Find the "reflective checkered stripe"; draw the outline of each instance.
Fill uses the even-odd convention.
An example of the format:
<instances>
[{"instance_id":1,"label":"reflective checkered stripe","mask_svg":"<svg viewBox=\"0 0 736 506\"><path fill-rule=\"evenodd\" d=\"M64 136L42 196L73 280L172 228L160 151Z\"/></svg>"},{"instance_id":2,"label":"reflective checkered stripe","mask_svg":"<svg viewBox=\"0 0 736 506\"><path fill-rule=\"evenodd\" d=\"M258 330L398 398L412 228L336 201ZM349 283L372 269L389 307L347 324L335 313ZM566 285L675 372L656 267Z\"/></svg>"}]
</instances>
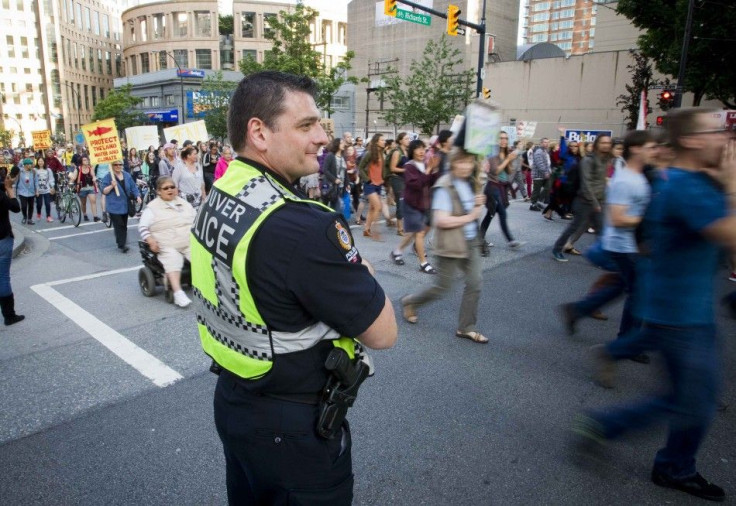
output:
<instances>
[{"instance_id":1,"label":"reflective checkered stripe","mask_svg":"<svg viewBox=\"0 0 736 506\"><path fill-rule=\"evenodd\" d=\"M191 233L192 280L200 339L205 352L224 368L244 379L257 379L271 370L274 355L306 350L323 340L333 340L334 344L347 350L351 357L359 356L363 349L356 351L357 341L343 337L324 323L319 322L298 332L291 333L271 331L261 317L249 288L246 277L247 258L250 241L266 218L289 200L300 201L299 197L273 179L238 160L233 160L224 176L217 181L200 209Z\"/></svg>"}]
</instances>

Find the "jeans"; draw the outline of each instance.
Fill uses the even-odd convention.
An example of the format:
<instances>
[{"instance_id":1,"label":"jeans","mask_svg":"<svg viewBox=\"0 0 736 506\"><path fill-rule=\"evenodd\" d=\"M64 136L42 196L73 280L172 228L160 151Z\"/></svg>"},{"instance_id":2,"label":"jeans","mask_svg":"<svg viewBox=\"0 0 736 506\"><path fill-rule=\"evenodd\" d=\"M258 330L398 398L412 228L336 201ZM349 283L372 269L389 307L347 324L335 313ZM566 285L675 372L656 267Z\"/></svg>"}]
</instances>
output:
<instances>
[{"instance_id":1,"label":"jeans","mask_svg":"<svg viewBox=\"0 0 736 506\"><path fill-rule=\"evenodd\" d=\"M561 253L563 248L570 238L572 245L578 239L587 228L590 222L593 221L593 225L598 235L602 234L602 219L601 212L596 212L591 204L579 198L575 198L572 205L573 219L562 234L555 243L552 251L556 253Z\"/></svg>"},{"instance_id":2,"label":"jeans","mask_svg":"<svg viewBox=\"0 0 736 506\"><path fill-rule=\"evenodd\" d=\"M516 198L516 192L520 191L523 197L526 198L528 197L524 172L518 169L513 175L509 182L511 191L513 198ZM514 190L514 182L518 186Z\"/></svg>"},{"instance_id":3,"label":"jeans","mask_svg":"<svg viewBox=\"0 0 736 506\"><path fill-rule=\"evenodd\" d=\"M403 197L405 185L405 181L403 176L394 176L389 179L389 181L394 195L394 199L396 204L396 219L403 219L403 214L401 202L403 201Z\"/></svg>"},{"instance_id":4,"label":"jeans","mask_svg":"<svg viewBox=\"0 0 736 506\"><path fill-rule=\"evenodd\" d=\"M421 292L407 296L405 302L418 307L440 298L448 292L452 286L455 275L457 269L461 270L465 277L465 285L459 315L457 330L465 333L476 331L477 315L477 310L480 297L482 282L482 265L478 243L478 239L467 240L468 258L455 258L436 256L436 262L437 272L434 285Z\"/></svg>"},{"instance_id":5,"label":"jeans","mask_svg":"<svg viewBox=\"0 0 736 506\"><path fill-rule=\"evenodd\" d=\"M592 418L600 423L607 438L613 439L632 429L644 428L663 418L668 418L669 430L666 446L657 452L653 469L673 479L682 479L694 476L696 472L695 457L715 414L720 385L720 370L715 325L692 327L669 327L645 324L642 331L644 339L652 344L663 354L670 388L668 393L631 405L614 408L604 412L591 413Z\"/></svg>"},{"instance_id":6,"label":"jeans","mask_svg":"<svg viewBox=\"0 0 736 506\"><path fill-rule=\"evenodd\" d=\"M514 240L508 228L506 207L503 202L503 197L498 187L494 187L490 188L491 195L493 196L493 202L489 201L492 199L487 199L486 204L487 211L480 225L480 238L484 240L494 214L498 214L500 222L501 229L507 241L510 242Z\"/></svg>"},{"instance_id":7,"label":"jeans","mask_svg":"<svg viewBox=\"0 0 736 506\"><path fill-rule=\"evenodd\" d=\"M41 215L42 204L44 205L47 218L51 216L51 195L48 193L44 194L40 194L36 199L36 208L37 214Z\"/></svg>"},{"instance_id":8,"label":"jeans","mask_svg":"<svg viewBox=\"0 0 736 506\"><path fill-rule=\"evenodd\" d=\"M11 235L0 240L0 297L12 295L12 289L10 281L10 266L12 259L12 255L14 238Z\"/></svg>"},{"instance_id":9,"label":"jeans","mask_svg":"<svg viewBox=\"0 0 736 506\"><path fill-rule=\"evenodd\" d=\"M20 195L18 197L20 202L22 214L24 219L32 221L33 216L33 212L34 196L27 197Z\"/></svg>"},{"instance_id":10,"label":"jeans","mask_svg":"<svg viewBox=\"0 0 736 506\"><path fill-rule=\"evenodd\" d=\"M531 204L536 204L541 201L544 201L548 193L548 187L549 179L533 179L533 189L531 199Z\"/></svg>"}]
</instances>

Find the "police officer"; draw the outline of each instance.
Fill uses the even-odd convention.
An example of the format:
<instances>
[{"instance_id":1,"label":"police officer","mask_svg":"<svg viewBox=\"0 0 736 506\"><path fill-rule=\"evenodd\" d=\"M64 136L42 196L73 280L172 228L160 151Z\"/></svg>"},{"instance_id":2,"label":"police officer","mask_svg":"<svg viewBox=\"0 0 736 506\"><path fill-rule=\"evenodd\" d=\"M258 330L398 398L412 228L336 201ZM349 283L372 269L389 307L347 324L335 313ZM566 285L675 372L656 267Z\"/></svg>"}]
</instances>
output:
<instances>
[{"instance_id":1,"label":"police officer","mask_svg":"<svg viewBox=\"0 0 736 506\"><path fill-rule=\"evenodd\" d=\"M231 101L228 120L229 139L238 157L231 162L226 175L216 182L196 218L192 233L192 271L198 327L204 351L214 360L213 369L221 369L215 392L215 422L226 456L227 485L229 504L351 504L353 483L350 434L347 422L342 423L330 439L318 430L326 385L332 378L324 363L334 350L344 351L353 365L368 360L361 345L377 349L392 347L398 334L392 305L373 275L373 268L360 256L345 219L320 204L309 200L294 186L300 178L318 171L317 151L328 142L315 102L316 86L309 78L276 72L261 72L242 79Z\"/></svg>"}]
</instances>

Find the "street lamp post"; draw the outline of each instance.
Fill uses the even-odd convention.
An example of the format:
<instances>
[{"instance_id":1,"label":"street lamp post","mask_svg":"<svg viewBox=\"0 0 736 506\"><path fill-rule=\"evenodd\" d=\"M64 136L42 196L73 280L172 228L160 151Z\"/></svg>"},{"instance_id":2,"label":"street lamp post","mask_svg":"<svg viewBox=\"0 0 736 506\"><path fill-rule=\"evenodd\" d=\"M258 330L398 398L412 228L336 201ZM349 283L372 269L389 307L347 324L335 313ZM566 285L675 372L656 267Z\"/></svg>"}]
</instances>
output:
<instances>
[{"instance_id":1,"label":"street lamp post","mask_svg":"<svg viewBox=\"0 0 736 506\"><path fill-rule=\"evenodd\" d=\"M173 60L177 68L180 81L181 105L181 113L180 124L185 124L185 99L184 92L183 75L181 67L176 59L171 53L167 51L166 54L168 56Z\"/></svg>"},{"instance_id":2,"label":"street lamp post","mask_svg":"<svg viewBox=\"0 0 736 506\"><path fill-rule=\"evenodd\" d=\"M76 107L78 115L78 126L81 130L82 125L81 116L81 99L78 92L74 89L73 84L69 83L64 83L67 88L72 92L72 99L76 98ZM74 138L74 134L72 130L72 138Z\"/></svg>"}]
</instances>

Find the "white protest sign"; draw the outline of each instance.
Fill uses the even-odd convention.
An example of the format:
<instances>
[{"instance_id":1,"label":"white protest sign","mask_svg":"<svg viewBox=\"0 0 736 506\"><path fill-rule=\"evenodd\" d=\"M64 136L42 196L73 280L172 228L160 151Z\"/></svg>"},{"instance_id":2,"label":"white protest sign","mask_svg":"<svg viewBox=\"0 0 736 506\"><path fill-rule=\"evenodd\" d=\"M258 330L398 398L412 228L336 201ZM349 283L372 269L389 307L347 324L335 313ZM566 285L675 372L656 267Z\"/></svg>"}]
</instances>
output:
<instances>
[{"instance_id":1,"label":"white protest sign","mask_svg":"<svg viewBox=\"0 0 736 506\"><path fill-rule=\"evenodd\" d=\"M159 147L160 141L157 128L154 124L150 126L139 126L126 128L125 131L126 139L128 147L133 147L140 151L141 150L147 150L149 146Z\"/></svg>"},{"instance_id":2,"label":"white protest sign","mask_svg":"<svg viewBox=\"0 0 736 506\"><path fill-rule=\"evenodd\" d=\"M205 141L209 140L204 120L178 125L167 128L163 130L166 141L169 142L173 139L177 140L181 143L186 140L190 140L195 143L199 141Z\"/></svg>"}]
</instances>

